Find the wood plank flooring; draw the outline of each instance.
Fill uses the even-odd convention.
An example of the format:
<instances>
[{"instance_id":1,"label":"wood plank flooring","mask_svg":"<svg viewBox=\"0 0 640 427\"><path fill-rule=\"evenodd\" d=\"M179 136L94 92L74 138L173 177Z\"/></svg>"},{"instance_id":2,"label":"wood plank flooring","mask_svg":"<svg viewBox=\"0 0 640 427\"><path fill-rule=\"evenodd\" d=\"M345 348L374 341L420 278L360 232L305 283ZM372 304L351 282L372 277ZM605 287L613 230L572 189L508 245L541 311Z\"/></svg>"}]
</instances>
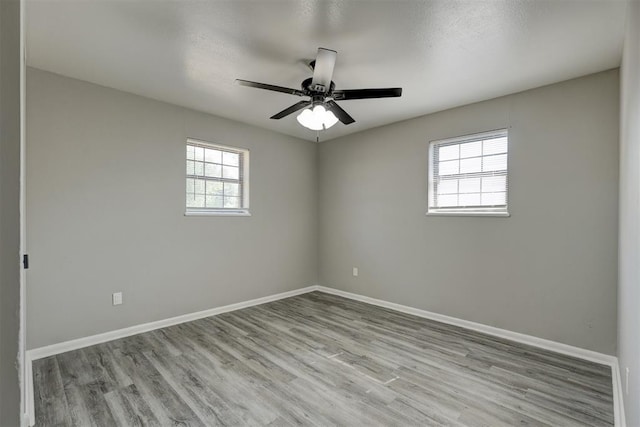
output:
<instances>
[{"instance_id":1,"label":"wood plank flooring","mask_svg":"<svg viewBox=\"0 0 640 427\"><path fill-rule=\"evenodd\" d=\"M158 330L34 361L36 425L41 426L134 426L295 425L402 426L417 425L442 426L613 426L611 368L425 319L323 293L315 292Z\"/></svg>"}]
</instances>

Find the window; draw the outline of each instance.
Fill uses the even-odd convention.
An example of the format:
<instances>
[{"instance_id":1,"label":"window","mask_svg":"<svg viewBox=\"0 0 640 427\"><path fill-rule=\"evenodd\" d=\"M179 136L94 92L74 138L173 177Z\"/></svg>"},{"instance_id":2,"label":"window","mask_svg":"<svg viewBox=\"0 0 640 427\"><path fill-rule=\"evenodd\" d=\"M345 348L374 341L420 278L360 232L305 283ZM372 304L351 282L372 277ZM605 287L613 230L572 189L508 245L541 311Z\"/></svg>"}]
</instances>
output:
<instances>
[{"instance_id":1,"label":"window","mask_svg":"<svg viewBox=\"0 0 640 427\"><path fill-rule=\"evenodd\" d=\"M508 134L506 129L431 142L429 149L429 205L428 214L458 214L495 215L504 216L508 215L507 207L508 193Z\"/></svg>"},{"instance_id":2,"label":"window","mask_svg":"<svg viewBox=\"0 0 640 427\"><path fill-rule=\"evenodd\" d=\"M186 146L186 214L233 215L248 215L248 172L249 154L248 150L216 145L189 139Z\"/></svg>"}]
</instances>

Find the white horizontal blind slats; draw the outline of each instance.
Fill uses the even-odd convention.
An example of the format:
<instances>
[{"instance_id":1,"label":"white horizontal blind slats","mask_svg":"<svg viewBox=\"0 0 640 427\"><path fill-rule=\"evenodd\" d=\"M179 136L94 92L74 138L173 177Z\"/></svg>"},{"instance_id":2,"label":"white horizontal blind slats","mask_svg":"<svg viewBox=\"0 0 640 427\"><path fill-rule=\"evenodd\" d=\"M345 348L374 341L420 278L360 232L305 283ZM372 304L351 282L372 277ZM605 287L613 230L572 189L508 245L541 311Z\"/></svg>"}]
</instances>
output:
<instances>
[{"instance_id":1,"label":"white horizontal blind slats","mask_svg":"<svg viewBox=\"0 0 640 427\"><path fill-rule=\"evenodd\" d=\"M506 129L439 141L433 141L430 145L429 165L430 169L429 190L429 212L507 212L508 180L508 135Z\"/></svg>"}]
</instances>

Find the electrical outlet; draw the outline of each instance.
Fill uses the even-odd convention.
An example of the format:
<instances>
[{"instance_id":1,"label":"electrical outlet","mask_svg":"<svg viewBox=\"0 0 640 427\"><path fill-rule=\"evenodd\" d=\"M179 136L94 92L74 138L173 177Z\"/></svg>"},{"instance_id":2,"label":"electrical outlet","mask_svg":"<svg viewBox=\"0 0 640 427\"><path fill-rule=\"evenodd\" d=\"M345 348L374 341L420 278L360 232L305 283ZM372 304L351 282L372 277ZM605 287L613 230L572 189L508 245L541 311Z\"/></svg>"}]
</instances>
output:
<instances>
[{"instance_id":1,"label":"electrical outlet","mask_svg":"<svg viewBox=\"0 0 640 427\"><path fill-rule=\"evenodd\" d=\"M353 267L353 276L356 277L358 276L359 272L357 267Z\"/></svg>"},{"instance_id":2,"label":"electrical outlet","mask_svg":"<svg viewBox=\"0 0 640 427\"><path fill-rule=\"evenodd\" d=\"M123 302L122 292L112 293L112 303L114 306L117 305L121 305Z\"/></svg>"},{"instance_id":3,"label":"electrical outlet","mask_svg":"<svg viewBox=\"0 0 640 427\"><path fill-rule=\"evenodd\" d=\"M625 394L628 395L629 391L629 374L630 372L629 367L626 367L625 372Z\"/></svg>"}]
</instances>

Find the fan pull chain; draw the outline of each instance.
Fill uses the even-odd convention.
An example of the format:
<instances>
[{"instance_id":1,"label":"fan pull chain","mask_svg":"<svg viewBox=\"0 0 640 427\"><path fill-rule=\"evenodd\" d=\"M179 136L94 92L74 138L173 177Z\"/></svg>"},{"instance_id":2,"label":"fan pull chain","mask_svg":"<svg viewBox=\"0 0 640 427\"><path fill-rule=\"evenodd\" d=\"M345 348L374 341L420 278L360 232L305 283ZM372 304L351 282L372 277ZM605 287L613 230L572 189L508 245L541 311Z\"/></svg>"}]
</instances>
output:
<instances>
[{"instance_id":1,"label":"fan pull chain","mask_svg":"<svg viewBox=\"0 0 640 427\"><path fill-rule=\"evenodd\" d=\"M319 131L316 131L316 143L317 143L321 142L319 140Z\"/></svg>"}]
</instances>

